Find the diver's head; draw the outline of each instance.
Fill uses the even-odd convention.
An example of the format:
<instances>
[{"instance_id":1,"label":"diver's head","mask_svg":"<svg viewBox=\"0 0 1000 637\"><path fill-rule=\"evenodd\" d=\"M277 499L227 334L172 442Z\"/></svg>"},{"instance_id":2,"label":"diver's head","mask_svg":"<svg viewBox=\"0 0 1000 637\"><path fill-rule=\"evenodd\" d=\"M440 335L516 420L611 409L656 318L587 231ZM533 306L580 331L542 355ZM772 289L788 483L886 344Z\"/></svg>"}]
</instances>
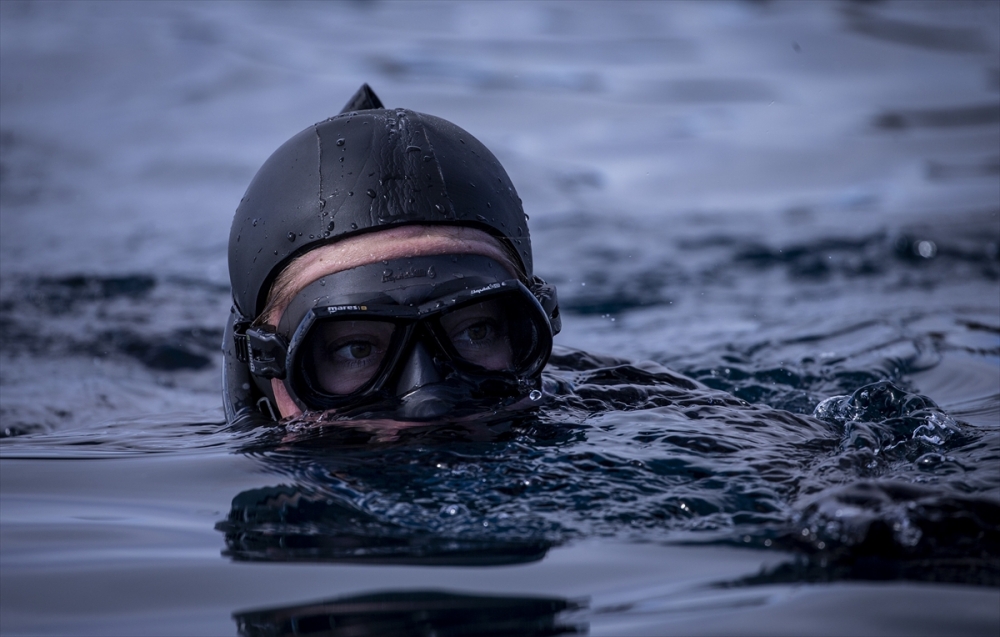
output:
<instances>
[{"instance_id":1,"label":"diver's head","mask_svg":"<svg viewBox=\"0 0 1000 637\"><path fill-rule=\"evenodd\" d=\"M518 401L536 388L560 322L554 289L533 275L530 240L521 202L500 163L474 137L445 120L401 109L387 110L365 85L340 115L310 127L279 148L258 172L237 210L230 239L229 258L234 300L233 321L227 330L225 400L230 420L260 407L283 418L307 410L389 414L405 420L429 420L477 409L492 409Z\"/></svg>"}]
</instances>

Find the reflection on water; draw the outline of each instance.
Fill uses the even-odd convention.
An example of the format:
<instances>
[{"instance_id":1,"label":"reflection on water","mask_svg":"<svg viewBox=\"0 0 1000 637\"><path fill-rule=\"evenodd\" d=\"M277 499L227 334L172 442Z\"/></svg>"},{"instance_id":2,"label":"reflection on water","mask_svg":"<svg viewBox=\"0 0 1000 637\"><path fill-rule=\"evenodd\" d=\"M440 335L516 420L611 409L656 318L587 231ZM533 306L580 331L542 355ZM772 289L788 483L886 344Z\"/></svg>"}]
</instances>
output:
<instances>
[{"instance_id":1,"label":"reflection on water","mask_svg":"<svg viewBox=\"0 0 1000 637\"><path fill-rule=\"evenodd\" d=\"M381 520L344 500L339 501L330 495L309 487L283 485L244 492L235 497L227 520L217 524L215 529L226 534L226 556L239 561L309 562L475 566L493 566L525 563L541 560L552 544L544 539L516 541L495 540L489 537L453 537L436 535L432 529L421 529ZM452 505L441 512L445 516L458 514L458 505Z\"/></svg>"},{"instance_id":2,"label":"reflection on water","mask_svg":"<svg viewBox=\"0 0 1000 637\"><path fill-rule=\"evenodd\" d=\"M532 637L586 633L586 627L562 622L556 618L560 612L578 610L579 603L556 598L511 597L462 595L443 592L413 591L409 592L387 592L354 596L273 609L238 612L234 614L240 636L251 637L298 635L329 635L333 637L354 637L396 635L435 635L445 637L464 635L491 637L517 636Z\"/></svg>"}]
</instances>

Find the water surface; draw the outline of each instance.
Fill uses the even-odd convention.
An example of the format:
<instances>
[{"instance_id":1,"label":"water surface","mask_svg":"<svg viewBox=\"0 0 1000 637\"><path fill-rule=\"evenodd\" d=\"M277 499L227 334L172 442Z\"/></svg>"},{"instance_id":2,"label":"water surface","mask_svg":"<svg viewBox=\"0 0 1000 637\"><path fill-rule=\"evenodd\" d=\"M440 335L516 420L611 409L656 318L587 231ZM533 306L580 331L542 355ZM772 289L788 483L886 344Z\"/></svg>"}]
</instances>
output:
<instances>
[{"instance_id":1,"label":"water surface","mask_svg":"<svg viewBox=\"0 0 1000 637\"><path fill-rule=\"evenodd\" d=\"M6 634L306 634L329 630L455 634L994 634L1000 619L1000 4L984 3L486 3L202 4L0 3L0 107L0 630ZM232 211L257 167L285 138L333 113L366 80L387 103L444 116L479 136L505 163L530 215L538 273L559 286L565 327L546 377L546 403L535 413L458 426L445 424L386 436L359 426L235 431L222 422L219 345L230 302L225 254Z\"/></svg>"}]
</instances>

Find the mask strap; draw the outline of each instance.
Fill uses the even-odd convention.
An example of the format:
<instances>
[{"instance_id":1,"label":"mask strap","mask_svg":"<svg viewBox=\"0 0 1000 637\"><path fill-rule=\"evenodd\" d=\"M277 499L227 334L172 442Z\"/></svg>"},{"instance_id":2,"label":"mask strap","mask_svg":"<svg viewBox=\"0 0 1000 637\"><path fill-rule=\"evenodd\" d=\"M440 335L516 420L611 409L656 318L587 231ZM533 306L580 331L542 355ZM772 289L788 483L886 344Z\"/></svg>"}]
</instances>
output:
<instances>
[{"instance_id":1,"label":"mask strap","mask_svg":"<svg viewBox=\"0 0 1000 637\"><path fill-rule=\"evenodd\" d=\"M235 305L231 308L232 320L232 334L233 342L237 359L242 363L247 364L249 361L249 351L246 330L251 326L252 322L242 315Z\"/></svg>"}]
</instances>

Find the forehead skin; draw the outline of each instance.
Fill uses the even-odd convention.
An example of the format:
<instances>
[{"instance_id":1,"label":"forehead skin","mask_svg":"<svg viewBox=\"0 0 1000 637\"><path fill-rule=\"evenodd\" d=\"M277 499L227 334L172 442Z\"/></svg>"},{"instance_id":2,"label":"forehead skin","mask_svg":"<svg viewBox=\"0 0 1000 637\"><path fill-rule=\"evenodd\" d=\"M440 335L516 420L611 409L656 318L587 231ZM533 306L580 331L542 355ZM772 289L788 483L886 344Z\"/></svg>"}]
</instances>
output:
<instances>
[{"instance_id":1,"label":"forehead skin","mask_svg":"<svg viewBox=\"0 0 1000 637\"><path fill-rule=\"evenodd\" d=\"M481 230L456 226L431 226L409 225L347 238L332 244L316 248L293 261L277 278L271 293L281 297L282 302L271 308L267 322L276 326L291 299L306 286L324 276L382 260L448 254L475 254L489 257L503 264L509 264L509 258L497 240ZM516 272L510 271L511 277L516 276Z\"/></svg>"}]
</instances>

